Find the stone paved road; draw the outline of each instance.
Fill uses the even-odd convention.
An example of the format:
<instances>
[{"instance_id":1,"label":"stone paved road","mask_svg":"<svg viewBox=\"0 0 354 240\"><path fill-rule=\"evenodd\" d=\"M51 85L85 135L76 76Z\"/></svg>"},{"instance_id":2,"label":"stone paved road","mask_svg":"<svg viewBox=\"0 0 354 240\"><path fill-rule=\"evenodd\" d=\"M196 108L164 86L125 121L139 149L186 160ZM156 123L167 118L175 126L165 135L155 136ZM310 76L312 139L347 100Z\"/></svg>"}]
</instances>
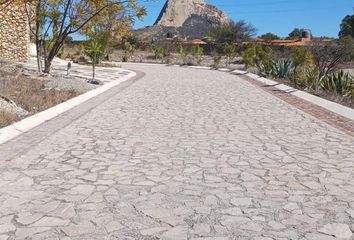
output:
<instances>
[{"instance_id":1,"label":"stone paved road","mask_svg":"<svg viewBox=\"0 0 354 240\"><path fill-rule=\"evenodd\" d=\"M261 240L282 239L349 239L353 238L354 221L354 138L339 131L315 119L235 76L219 72L172 67L129 65L127 67L145 72L146 76L56 132L21 155L0 163L0 239L86 240L97 239L121 240L126 239L247 239Z\"/></svg>"}]
</instances>

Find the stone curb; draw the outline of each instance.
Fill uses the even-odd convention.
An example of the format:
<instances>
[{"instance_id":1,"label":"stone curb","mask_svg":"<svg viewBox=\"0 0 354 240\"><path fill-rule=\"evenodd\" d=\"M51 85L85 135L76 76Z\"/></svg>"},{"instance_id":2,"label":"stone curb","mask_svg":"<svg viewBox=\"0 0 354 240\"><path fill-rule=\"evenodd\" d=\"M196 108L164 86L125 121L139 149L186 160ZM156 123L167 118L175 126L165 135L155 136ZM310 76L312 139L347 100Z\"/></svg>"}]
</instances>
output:
<instances>
[{"instance_id":1,"label":"stone curb","mask_svg":"<svg viewBox=\"0 0 354 240\"><path fill-rule=\"evenodd\" d=\"M54 118L59 115L75 107L100 94L101 94L125 81L126 81L136 76L136 73L132 71L124 69L124 71L130 72L128 75L121 77L117 80L110 82L106 83L102 86L87 92L55 106L31 116L13 124L0 129L0 145L12 139L49 120ZM104 82L104 79L100 78L95 78L98 80Z\"/></svg>"}]
</instances>

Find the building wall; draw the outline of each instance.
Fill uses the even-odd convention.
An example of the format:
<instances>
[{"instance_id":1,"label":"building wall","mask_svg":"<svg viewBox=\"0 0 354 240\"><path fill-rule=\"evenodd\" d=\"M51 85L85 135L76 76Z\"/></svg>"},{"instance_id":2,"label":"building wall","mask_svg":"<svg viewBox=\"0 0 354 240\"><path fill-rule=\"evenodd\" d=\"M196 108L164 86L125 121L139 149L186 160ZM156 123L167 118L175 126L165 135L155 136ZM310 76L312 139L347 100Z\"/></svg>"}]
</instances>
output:
<instances>
[{"instance_id":1,"label":"building wall","mask_svg":"<svg viewBox=\"0 0 354 240\"><path fill-rule=\"evenodd\" d=\"M25 61L29 58L29 53L30 35L28 22L26 13L24 5L20 4L13 3L6 6L0 6L0 59L10 60L15 61Z\"/></svg>"}]
</instances>

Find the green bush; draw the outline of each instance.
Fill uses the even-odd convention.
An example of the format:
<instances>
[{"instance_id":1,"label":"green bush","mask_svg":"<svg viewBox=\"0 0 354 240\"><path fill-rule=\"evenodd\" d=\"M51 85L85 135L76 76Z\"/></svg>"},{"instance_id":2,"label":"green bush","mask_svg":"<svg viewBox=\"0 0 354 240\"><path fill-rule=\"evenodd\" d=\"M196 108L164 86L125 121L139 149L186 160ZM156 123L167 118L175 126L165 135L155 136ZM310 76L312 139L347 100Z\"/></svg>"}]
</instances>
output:
<instances>
[{"instance_id":1,"label":"green bush","mask_svg":"<svg viewBox=\"0 0 354 240\"><path fill-rule=\"evenodd\" d=\"M294 67L294 71L293 78L294 84L297 85L299 75L301 75L302 74L304 69L305 69L312 64L312 60L313 58L312 53L308 50L302 47L298 47L294 49L292 53L292 59Z\"/></svg>"},{"instance_id":2,"label":"green bush","mask_svg":"<svg viewBox=\"0 0 354 240\"><path fill-rule=\"evenodd\" d=\"M192 53L193 56L198 65L200 65L203 59L204 50L198 45L193 45L191 49Z\"/></svg>"},{"instance_id":3,"label":"green bush","mask_svg":"<svg viewBox=\"0 0 354 240\"><path fill-rule=\"evenodd\" d=\"M213 59L213 66L211 66L217 69L220 65L221 59L222 61L222 56L220 55L216 55L218 56L214 56Z\"/></svg>"},{"instance_id":4,"label":"green bush","mask_svg":"<svg viewBox=\"0 0 354 240\"><path fill-rule=\"evenodd\" d=\"M123 62L127 62L132 54L134 53L136 49L134 44L132 44L128 41L125 41L123 46L124 48L124 53L122 59Z\"/></svg>"},{"instance_id":5,"label":"green bush","mask_svg":"<svg viewBox=\"0 0 354 240\"><path fill-rule=\"evenodd\" d=\"M246 67L254 66L258 68L258 69L261 74L268 75L272 68L273 63L272 60L273 59L272 50L270 47L265 47L261 45L257 44L247 44L242 54L242 56L245 63Z\"/></svg>"},{"instance_id":6,"label":"green bush","mask_svg":"<svg viewBox=\"0 0 354 240\"><path fill-rule=\"evenodd\" d=\"M165 53L165 49L164 46L158 43L154 43L153 45L152 43L151 49L155 57L155 59L162 59Z\"/></svg>"},{"instance_id":7,"label":"green bush","mask_svg":"<svg viewBox=\"0 0 354 240\"><path fill-rule=\"evenodd\" d=\"M236 57L236 49L235 45L231 43L227 43L226 45L225 43L224 49L224 53L226 57L226 64L229 65L230 65L232 60Z\"/></svg>"},{"instance_id":8,"label":"green bush","mask_svg":"<svg viewBox=\"0 0 354 240\"><path fill-rule=\"evenodd\" d=\"M189 63L188 58L188 48L182 45L181 44L178 48L178 52L183 65L187 65Z\"/></svg>"},{"instance_id":9,"label":"green bush","mask_svg":"<svg viewBox=\"0 0 354 240\"><path fill-rule=\"evenodd\" d=\"M311 65L305 67L303 67L303 71L298 71L297 74L296 85L307 89L314 90L319 77L319 72L317 68Z\"/></svg>"}]
</instances>

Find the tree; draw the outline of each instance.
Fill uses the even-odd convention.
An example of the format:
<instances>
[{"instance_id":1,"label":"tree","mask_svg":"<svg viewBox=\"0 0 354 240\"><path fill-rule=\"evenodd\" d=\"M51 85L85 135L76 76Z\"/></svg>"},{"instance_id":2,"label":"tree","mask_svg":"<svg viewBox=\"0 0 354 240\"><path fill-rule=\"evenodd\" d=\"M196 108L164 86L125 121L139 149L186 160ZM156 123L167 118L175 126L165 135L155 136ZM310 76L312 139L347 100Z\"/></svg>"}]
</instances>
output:
<instances>
[{"instance_id":1,"label":"tree","mask_svg":"<svg viewBox=\"0 0 354 240\"><path fill-rule=\"evenodd\" d=\"M95 67L98 62L99 58L103 55L103 47L99 42L94 39L93 39L89 41L85 47L85 54L91 59L92 69L92 81L96 80L95 79Z\"/></svg>"},{"instance_id":2,"label":"tree","mask_svg":"<svg viewBox=\"0 0 354 240\"><path fill-rule=\"evenodd\" d=\"M269 32L269 33L264 34L258 37L268 42L270 42L274 40L280 39L280 37L274 34Z\"/></svg>"},{"instance_id":3,"label":"tree","mask_svg":"<svg viewBox=\"0 0 354 240\"><path fill-rule=\"evenodd\" d=\"M354 38L354 15L347 15L342 21L341 26L340 24L340 29L339 36L340 38L344 37L349 36L353 38Z\"/></svg>"},{"instance_id":4,"label":"tree","mask_svg":"<svg viewBox=\"0 0 354 240\"><path fill-rule=\"evenodd\" d=\"M343 37L338 40L338 44L343 48L345 52L344 54L343 61L349 61L347 62L354 61L354 38L350 36L346 36L344 37Z\"/></svg>"},{"instance_id":5,"label":"tree","mask_svg":"<svg viewBox=\"0 0 354 240\"><path fill-rule=\"evenodd\" d=\"M210 37L219 43L239 42L248 40L255 35L257 31L255 27L250 24L249 24L242 20L242 21L237 22L231 21L229 23L216 26L210 28L208 33L209 37Z\"/></svg>"},{"instance_id":6,"label":"tree","mask_svg":"<svg viewBox=\"0 0 354 240\"><path fill-rule=\"evenodd\" d=\"M291 32L290 32L287 38L288 39L301 39L302 37L302 30L298 28L296 28Z\"/></svg>"},{"instance_id":7,"label":"tree","mask_svg":"<svg viewBox=\"0 0 354 240\"><path fill-rule=\"evenodd\" d=\"M95 68L96 64L100 63L105 56L107 55L107 48L108 44L107 37L107 32L103 31L104 32L97 31L93 28L87 33L89 37L89 41L85 44L84 48L84 52L90 59L92 64L93 76L93 82L95 79Z\"/></svg>"},{"instance_id":8,"label":"tree","mask_svg":"<svg viewBox=\"0 0 354 240\"><path fill-rule=\"evenodd\" d=\"M146 13L145 8L139 7L136 0L54 0L38 0L33 2L32 0L16 0L28 4L27 13L30 23L30 29L35 39L37 48L38 70L42 72L41 63L42 56L44 59L44 72L49 73L53 59L58 53L63 46L67 37L84 29L89 24L98 19L109 17L109 21L117 23L128 20L132 21L133 17L142 17Z\"/></svg>"}]
</instances>

